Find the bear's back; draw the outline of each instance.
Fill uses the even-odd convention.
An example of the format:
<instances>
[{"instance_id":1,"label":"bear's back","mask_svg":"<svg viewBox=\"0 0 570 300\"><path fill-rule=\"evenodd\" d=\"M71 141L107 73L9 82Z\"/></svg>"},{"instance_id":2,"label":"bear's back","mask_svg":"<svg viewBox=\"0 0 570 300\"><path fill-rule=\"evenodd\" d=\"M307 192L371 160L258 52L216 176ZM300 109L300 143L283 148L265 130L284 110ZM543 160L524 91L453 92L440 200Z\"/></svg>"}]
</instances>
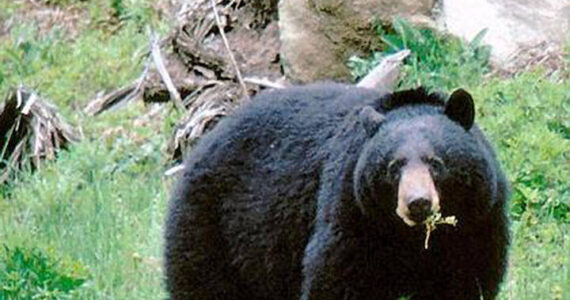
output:
<instances>
[{"instance_id":1,"label":"bear's back","mask_svg":"<svg viewBox=\"0 0 570 300\"><path fill-rule=\"evenodd\" d=\"M292 160L298 161L300 157L310 161L318 151L342 124L346 116L349 112L366 105L378 106L381 96L376 91L337 83L320 83L311 85L272 90L258 94L250 103L246 103L231 115L224 118L211 132L204 136L188 154L186 164L187 169L199 169L203 166L210 168L216 166L224 167L239 164L243 167L264 167L274 162Z\"/></svg>"},{"instance_id":2,"label":"bear's back","mask_svg":"<svg viewBox=\"0 0 570 300\"><path fill-rule=\"evenodd\" d=\"M184 174L171 201L171 216L167 226L167 235L175 236L182 226L176 224L182 221L191 224L193 228L184 228L186 239L198 243L206 243L210 240L219 240L224 242L209 250L211 257L230 257L231 261L216 262L228 273L239 273L241 279L249 282L254 294L275 294L287 298L292 286L300 286L301 261L315 215L316 200L322 163L327 153L322 149L344 122L347 114L359 107L376 103L381 98L377 92L346 85L325 83L265 92L258 95L231 115L221 120L219 124L199 141L186 158ZM196 229L220 234L202 239L200 232L190 232ZM182 216L172 213L180 207Z\"/></svg>"}]
</instances>

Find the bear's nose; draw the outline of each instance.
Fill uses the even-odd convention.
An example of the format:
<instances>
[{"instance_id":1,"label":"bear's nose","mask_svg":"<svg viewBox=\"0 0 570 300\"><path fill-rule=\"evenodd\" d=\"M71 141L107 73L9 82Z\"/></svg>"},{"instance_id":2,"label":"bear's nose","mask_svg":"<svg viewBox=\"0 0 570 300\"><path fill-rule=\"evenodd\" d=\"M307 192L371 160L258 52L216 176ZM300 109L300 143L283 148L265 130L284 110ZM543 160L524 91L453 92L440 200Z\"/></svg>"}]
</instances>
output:
<instances>
[{"instance_id":1,"label":"bear's nose","mask_svg":"<svg viewBox=\"0 0 570 300\"><path fill-rule=\"evenodd\" d=\"M422 197L413 200L409 202L408 206L409 212L409 218L413 221L417 223L421 223L425 221L427 217L431 214L431 202L429 199Z\"/></svg>"}]
</instances>

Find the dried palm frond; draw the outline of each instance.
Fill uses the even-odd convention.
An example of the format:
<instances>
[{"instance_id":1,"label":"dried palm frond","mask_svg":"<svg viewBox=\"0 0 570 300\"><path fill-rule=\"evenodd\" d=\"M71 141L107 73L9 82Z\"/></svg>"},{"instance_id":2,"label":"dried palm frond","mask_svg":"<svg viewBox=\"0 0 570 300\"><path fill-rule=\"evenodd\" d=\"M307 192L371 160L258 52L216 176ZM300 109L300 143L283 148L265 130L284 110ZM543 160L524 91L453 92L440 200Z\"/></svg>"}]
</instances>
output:
<instances>
[{"instance_id":1,"label":"dried palm frond","mask_svg":"<svg viewBox=\"0 0 570 300\"><path fill-rule=\"evenodd\" d=\"M188 108L186 112L174 132L168 144L168 152L172 158L180 158L191 146L194 142L208 130L212 128L222 117L228 115L236 108L241 92L238 84L232 83L215 82L210 85L203 87L184 99L184 104Z\"/></svg>"},{"instance_id":2,"label":"dried palm frond","mask_svg":"<svg viewBox=\"0 0 570 300\"><path fill-rule=\"evenodd\" d=\"M59 114L55 106L42 99L36 93L21 87L8 94L0 109L0 185L9 179L12 171L25 167L38 168L42 159L54 159L59 149L66 147L68 143L80 141L82 135L81 130L76 129L64 121Z\"/></svg>"}]
</instances>

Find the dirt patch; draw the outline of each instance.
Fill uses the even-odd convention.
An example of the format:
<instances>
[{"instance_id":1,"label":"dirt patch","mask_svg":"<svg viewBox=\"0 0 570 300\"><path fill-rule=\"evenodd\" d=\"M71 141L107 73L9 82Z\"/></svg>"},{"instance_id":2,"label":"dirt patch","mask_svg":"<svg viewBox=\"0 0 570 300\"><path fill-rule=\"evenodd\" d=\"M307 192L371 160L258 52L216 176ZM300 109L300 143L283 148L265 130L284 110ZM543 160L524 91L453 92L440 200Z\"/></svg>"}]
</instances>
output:
<instances>
[{"instance_id":1,"label":"dirt patch","mask_svg":"<svg viewBox=\"0 0 570 300\"><path fill-rule=\"evenodd\" d=\"M545 76L549 77L556 73L563 74L567 74L568 65L566 57L570 54L544 41L538 44L531 46L522 47L515 53L511 56L505 66L495 66L497 74L498 73L505 76L512 76L516 74L529 71L537 67L542 68L545 72Z\"/></svg>"}]
</instances>

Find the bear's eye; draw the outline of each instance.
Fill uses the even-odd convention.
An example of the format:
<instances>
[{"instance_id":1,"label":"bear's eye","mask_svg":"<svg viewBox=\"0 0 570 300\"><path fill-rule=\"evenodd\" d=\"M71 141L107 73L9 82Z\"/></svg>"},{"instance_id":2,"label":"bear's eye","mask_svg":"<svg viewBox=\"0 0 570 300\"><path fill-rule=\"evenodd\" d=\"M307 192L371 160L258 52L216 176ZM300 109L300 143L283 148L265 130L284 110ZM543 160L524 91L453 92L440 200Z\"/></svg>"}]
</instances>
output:
<instances>
[{"instance_id":1,"label":"bear's eye","mask_svg":"<svg viewBox=\"0 0 570 300\"><path fill-rule=\"evenodd\" d=\"M433 176L435 177L441 175L445 172L445 165L442 159L436 156L429 156L422 159L425 163L429 165Z\"/></svg>"},{"instance_id":2,"label":"bear's eye","mask_svg":"<svg viewBox=\"0 0 570 300\"><path fill-rule=\"evenodd\" d=\"M390 161L387 167L387 173L388 177L394 180L396 180L399 178L401 169L407 162L408 161L404 158L401 158Z\"/></svg>"}]
</instances>

